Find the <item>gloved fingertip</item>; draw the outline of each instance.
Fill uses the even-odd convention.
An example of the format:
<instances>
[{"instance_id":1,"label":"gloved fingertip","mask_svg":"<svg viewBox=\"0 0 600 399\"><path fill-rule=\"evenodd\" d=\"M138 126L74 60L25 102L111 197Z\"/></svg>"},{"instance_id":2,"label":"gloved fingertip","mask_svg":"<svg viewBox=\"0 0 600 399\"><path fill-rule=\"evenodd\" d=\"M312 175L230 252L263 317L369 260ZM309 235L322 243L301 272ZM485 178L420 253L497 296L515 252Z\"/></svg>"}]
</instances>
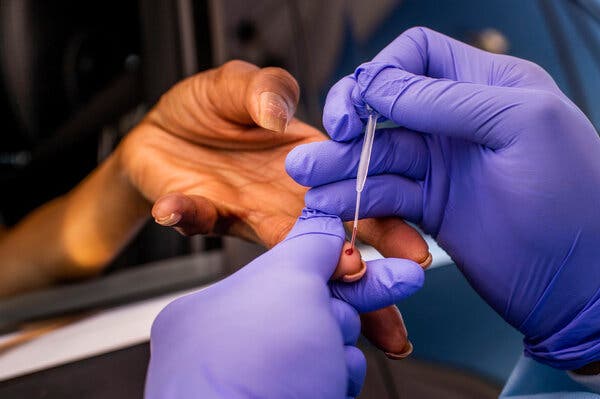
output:
<instances>
[{"instance_id":1,"label":"gloved fingertip","mask_svg":"<svg viewBox=\"0 0 600 399\"><path fill-rule=\"evenodd\" d=\"M307 187L311 185L310 183L311 173L314 169L314 160L308 150L307 152L309 144L305 144L296 147L291 150L286 157L285 168L288 175L298 183Z\"/></svg>"},{"instance_id":2,"label":"gloved fingertip","mask_svg":"<svg viewBox=\"0 0 600 399\"><path fill-rule=\"evenodd\" d=\"M362 133L363 127L363 123L358 115L354 113L354 106L350 106L347 114L340 115L332 114L333 113L324 114L322 122L325 129L332 139L332 140L340 142L349 141L357 137Z\"/></svg>"},{"instance_id":3,"label":"gloved fingertip","mask_svg":"<svg viewBox=\"0 0 600 399\"><path fill-rule=\"evenodd\" d=\"M333 314L339 325L345 345L354 345L358 339L361 331L361 323L360 318L356 310L347 303L336 298L331 298L331 306Z\"/></svg>"},{"instance_id":4,"label":"gloved fingertip","mask_svg":"<svg viewBox=\"0 0 600 399\"><path fill-rule=\"evenodd\" d=\"M417 263L411 260L403 259L387 258L389 259L377 260L380 261L386 261L386 268L388 276L389 277L386 282L390 295L395 298L395 301L399 301L413 294L422 288L425 276L423 268Z\"/></svg>"},{"instance_id":5,"label":"gloved fingertip","mask_svg":"<svg viewBox=\"0 0 600 399\"><path fill-rule=\"evenodd\" d=\"M417 263L404 259L387 258L367 262L367 272L361 279L350 284L336 281L330 282L330 288L333 296L349 303L360 312L369 312L395 304L412 295L422 287L424 280L424 271Z\"/></svg>"},{"instance_id":6,"label":"gloved fingertip","mask_svg":"<svg viewBox=\"0 0 600 399\"><path fill-rule=\"evenodd\" d=\"M356 101L360 101L360 98L356 98L356 83L352 76L347 76L335 84L330 90L327 96L323 112L323 126L331 138L335 141L348 141L361 135L364 127L364 123L356 112L355 105Z\"/></svg>"},{"instance_id":7,"label":"gloved fingertip","mask_svg":"<svg viewBox=\"0 0 600 399\"><path fill-rule=\"evenodd\" d=\"M382 95L382 93L390 93L389 82L384 79L376 79L382 72L389 69L394 71L395 83L398 87L394 89L400 91L401 85L398 83L408 79L414 75L408 72L401 70L394 65L387 62L383 62L371 61L360 65L355 71L354 75L356 83L357 96L365 103L372 107L376 111L385 118L393 120L393 115L394 103L390 101L390 96ZM360 116L365 118L366 111Z\"/></svg>"},{"instance_id":8,"label":"gloved fingertip","mask_svg":"<svg viewBox=\"0 0 600 399\"><path fill-rule=\"evenodd\" d=\"M366 375L367 362L365 357L361 350L354 346L345 346L345 356L348 369L348 387L347 394L350 396L358 396L363 386Z\"/></svg>"}]
</instances>

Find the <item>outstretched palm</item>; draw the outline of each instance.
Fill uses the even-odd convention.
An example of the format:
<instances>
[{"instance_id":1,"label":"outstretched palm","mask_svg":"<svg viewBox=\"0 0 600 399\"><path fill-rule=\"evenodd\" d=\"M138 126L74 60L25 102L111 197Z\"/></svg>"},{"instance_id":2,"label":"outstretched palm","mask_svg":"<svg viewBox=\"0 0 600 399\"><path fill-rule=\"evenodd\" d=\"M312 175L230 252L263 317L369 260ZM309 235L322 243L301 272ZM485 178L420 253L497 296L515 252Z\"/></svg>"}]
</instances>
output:
<instances>
[{"instance_id":1,"label":"outstretched palm","mask_svg":"<svg viewBox=\"0 0 600 399\"><path fill-rule=\"evenodd\" d=\"M270 142L263 142L264 148L249 148L243 145L236 149L227 147L231 142L225 141L221 147L196 144L151 125L144 127L144 131L135 132L128 140L136 147L137 159L132 159L130 169L135 175L135 184L149 200L154 201L168 193L177 193L162 199L162 212L168 214L175 212L181 214L183 218L178 224L186 234L203 233L228 233L261 242L269 246L276 244L286 235L303 207L305 189L293 182L284 169L284 161L288 152L296 145L322 139L322 133L298 121L293 121L285 134L275 133L260 128L236 127L241 135L247 129L263 130L259 133L272 137ZM198 126L194 133L202 135L204 130Z\"/></svg>"},{"instance_id":2,"label":"outstretched palm","mask_svg":"<svg viewBox=\"0 0 600 399\"><path fill-rule=\"evenodd\" d=\"M292 120L284 133L259 127L252 118L258 119L264 108L284 126L297 101L298 90L293 77L281 70L272 68L260 70L246 63L234 62L183 81L165 94L143 122L128 136L122 147L123 157L130 179L146 198L152 201L160 200L154 211L155 217L167 217L174 212L174 220L170 220L185 234L206 233L229 233L272 246L285 237L303 206L304 188L296 184L285 172L284 163L287 153L296 145L326 139L318 130L297 120ZM278 93L282 103L260 102L259 97L265 91Z\"/></svg>"}]
</instances>

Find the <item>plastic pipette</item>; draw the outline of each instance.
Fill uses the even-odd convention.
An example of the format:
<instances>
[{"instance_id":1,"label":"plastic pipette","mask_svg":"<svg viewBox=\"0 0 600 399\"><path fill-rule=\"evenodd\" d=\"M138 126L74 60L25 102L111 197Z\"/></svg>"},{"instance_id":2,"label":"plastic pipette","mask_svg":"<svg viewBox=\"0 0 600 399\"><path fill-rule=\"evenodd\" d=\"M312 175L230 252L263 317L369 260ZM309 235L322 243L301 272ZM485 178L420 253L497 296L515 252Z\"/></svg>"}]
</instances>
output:
<instances>
[{"instance_id":1,"label":"plastic pipette","mask_svg":"<svg viewBox=\"0 0 600 399\"><path fill-rule=\"evenodd\" d=\"M369 115L365 131L363 143L358 167L356 185L356 200L354 221L351 242L351 248L354 248L358 227L358 220L361 197L361 193L365 185L368 173L369 166L377 121L377 113L367 105L367 110L369 111Z\"/></svg>"}]
</instances>

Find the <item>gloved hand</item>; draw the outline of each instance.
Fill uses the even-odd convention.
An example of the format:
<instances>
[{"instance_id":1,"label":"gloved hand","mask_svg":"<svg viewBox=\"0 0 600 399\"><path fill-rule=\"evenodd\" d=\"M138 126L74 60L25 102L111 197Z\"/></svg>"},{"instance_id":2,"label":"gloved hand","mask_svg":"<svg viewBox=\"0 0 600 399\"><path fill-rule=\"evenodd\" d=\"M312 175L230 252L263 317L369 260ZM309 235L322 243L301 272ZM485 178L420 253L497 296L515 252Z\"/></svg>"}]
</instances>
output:
<instances>
[{"instance_id":1,"label":"gloved hand","mask_svg":"<svg viewBox=\"0 0 600 399\"><path fill-rule=\"evenodd\" d=\"M422 27L406 31L373 59L336 84L329 93L324 112L324 125L334 141L302 145L287 156L287 172L302 185L317 186L306 194L306 205L351 220L354 210L354 185L366 114L365 103L401 127L377 131L370 168L371 176L362 195L361 217L400 216L418 224L449 253L476 291L505 319L524 334L525 354L557 368L574 369L600 358L600 143L596 132L587 118L561 91L541 66L509 56L487 53Z\"/></svg>"},{"instance_id":2,"label":"gloved hand","mask_svg":"<svg viewBox=\"0 0 600 399\"><path fill-rule=\"evenodd\" d=\"M367 369L364 356L355 346L361 324L355 308L364 311L385 307L411 294L423 284L423 272L419 265L409 260L389 259L370 262L365 276L356 283L328 283L339 259L345 235L340 218L305 210L285 240L230 277L206 289L175 300L160 313L153 325L151 335L151 357L146 386L146 398L185 398L189 397L216 398L340 398L358 395ZM331 292L346 299L348 303L332 297Z\"/></svg>"}]
</instances>

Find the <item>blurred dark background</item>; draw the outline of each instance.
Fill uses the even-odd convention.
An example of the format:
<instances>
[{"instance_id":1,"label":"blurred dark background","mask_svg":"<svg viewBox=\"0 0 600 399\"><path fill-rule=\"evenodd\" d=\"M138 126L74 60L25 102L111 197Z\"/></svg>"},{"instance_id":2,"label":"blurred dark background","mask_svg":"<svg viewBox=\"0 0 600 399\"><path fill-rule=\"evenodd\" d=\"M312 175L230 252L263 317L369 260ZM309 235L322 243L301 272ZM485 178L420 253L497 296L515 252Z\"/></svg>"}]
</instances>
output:
<instances>
[{"instance_id":1,"label":"blurred dark background","mask_svg":"<svg viewBox=\"0 0 600 399\"><path fill-rule=\"evenodd\" d=\"M4 123L0 138L0 182L4 195L0 199L0 215L5 225L13 225L33 209L72 188L106 158L122 138L139 120L160 95L181 78L212 66L208 28L207 2L197 1L185 14L179 1L106 1L102 2L3 0L0 4L0 115ZM108 270L188 253L194 249L189 241L150 224L140 236ZM195 53L192 66L183 64L192 55L183 53L190 41L199 44L189 51ZM187 21L187 31L182 32L183 19ZM212 246L220 246L219 240L212 240ZM154 245L158 239L162 245Z\"/></svg>"},{"instance_id":2,"label":"blurred dark background","mask_svg":"<svg viewBox=\"0 0 600 399\"><path fill-rule=\"evenodd\" d=\"M117 117L135 107L142 100L142 92L139 84L141 43L138 4L134 2L22 1L7 1L0 3L1 50L0 59L2 76L1 85L1 113L3 124L1 139L3 188L12 195L2 195L2 208L6 223L13 224L33 208L66 191L83 178L98 163L98 140L100 131ZM102 95L119 104L96 104ZM123 82L126 86L116 87Z\"/></svg>"}]
</instances>

